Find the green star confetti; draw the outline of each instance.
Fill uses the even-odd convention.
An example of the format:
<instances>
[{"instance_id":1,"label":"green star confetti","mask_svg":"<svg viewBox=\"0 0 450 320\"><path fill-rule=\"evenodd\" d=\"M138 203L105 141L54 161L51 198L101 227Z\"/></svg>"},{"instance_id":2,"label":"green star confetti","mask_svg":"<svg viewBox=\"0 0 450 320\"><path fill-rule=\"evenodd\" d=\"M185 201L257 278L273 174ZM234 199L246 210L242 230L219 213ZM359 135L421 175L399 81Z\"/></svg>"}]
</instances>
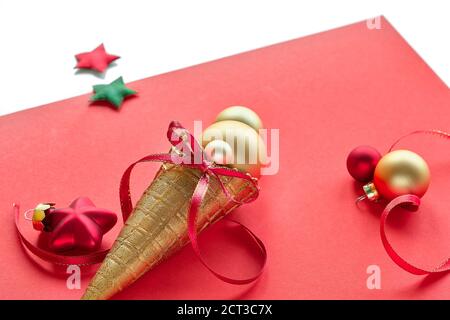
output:
<instances>
[{"instance_id":1,"label":"green star confetti","mask_svg":"<svg viewBox=\"0 0 450 320\"><path fill-rule=\"evenodd\" d=\"M118 110L121 106L124 99L129 96L137 94L137 92L125 86L122 76L118 78L109 84L94 85L93 87L94 95L91 97L91 101L107 101Z\"/></svg>"}]
</instances>

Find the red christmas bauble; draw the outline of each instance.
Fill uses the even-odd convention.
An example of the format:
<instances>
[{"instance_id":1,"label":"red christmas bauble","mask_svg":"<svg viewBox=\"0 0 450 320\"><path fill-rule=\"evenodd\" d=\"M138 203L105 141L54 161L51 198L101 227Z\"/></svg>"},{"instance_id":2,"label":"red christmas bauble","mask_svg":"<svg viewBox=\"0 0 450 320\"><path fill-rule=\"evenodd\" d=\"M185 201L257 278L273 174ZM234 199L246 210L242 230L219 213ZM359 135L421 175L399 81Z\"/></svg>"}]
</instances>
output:
<instances>
[{"instance_id":1,"label":"red christmas bauble","mask_svg":"<svg viewBox=\"0 0 450 320\"><path fill-rule=\"evenodd\" d=\"M381 158L381 154L374 148L369 146L359 146L351 151L347 158L347 169L350 175L356 180L360 182L368 182L372 180L374 175L374 172L378 162Z\"/></svg>"},{"instance_id":2,"label":"red christmas bauble","mask_svg":"<svg viewBox=\"0 0 450 320\"><path fill-rule=\"evenodd\" d=\"M49 249L56 252L65 252L75 250L92 252L100 248L103 236L106 233L114 226L117 220L116 214L112 211L96 207L90 199L86 197L79 197L72 202L69 207L55 209L52 204L39 204L34 210L33 221L33 225L35 229L43 231L47 236Z\"/></svg>"}]
</instances>

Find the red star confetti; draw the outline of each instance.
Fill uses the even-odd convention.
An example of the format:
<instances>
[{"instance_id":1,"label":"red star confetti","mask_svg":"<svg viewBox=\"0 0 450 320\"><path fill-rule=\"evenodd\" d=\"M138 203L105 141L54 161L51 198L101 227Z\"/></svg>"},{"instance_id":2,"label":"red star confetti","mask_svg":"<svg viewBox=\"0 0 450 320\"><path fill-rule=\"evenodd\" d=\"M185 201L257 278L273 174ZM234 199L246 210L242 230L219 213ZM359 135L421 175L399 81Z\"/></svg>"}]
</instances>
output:
<instances>
[{"instance_id":1,"label":"red star confetti","mask_svg":"<svg viewBox=\"0 0 450 320\"><path fill-rule=\"evenodd\" d=\"M77 64L75 68L84 69L89 69L94 70L98 72L103 73L109 65L114 61L120 58L119 56L113 55L107 53L103 44L100 44L97 48L90 52L81 53L74 56L77 60Z\"/></svg>"}]
</instances>

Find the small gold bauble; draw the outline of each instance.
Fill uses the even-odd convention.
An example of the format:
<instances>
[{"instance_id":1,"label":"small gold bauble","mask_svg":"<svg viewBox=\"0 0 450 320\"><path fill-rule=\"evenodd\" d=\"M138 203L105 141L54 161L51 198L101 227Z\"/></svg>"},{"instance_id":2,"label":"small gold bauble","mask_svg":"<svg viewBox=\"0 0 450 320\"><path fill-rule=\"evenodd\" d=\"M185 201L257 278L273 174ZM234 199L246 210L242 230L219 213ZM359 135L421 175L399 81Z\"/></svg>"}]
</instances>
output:
<instances>
[{"instance_id":1,"label":"small gold bauble","mask_svg":"<svg viewBox=\"0 0 450 320\"><path fill-rule=\"evenodd\" d=\"M406 194L413 194L419 197L423 196L427 190L430 182L430 174L428 166L424 159L414 152L407 150L396 150L387 154L381 158L376 167L374 174L374 183L377 190L382 197L388 200L391 200L398 196Z\"/></svg>"},{"instance_id":2,"label":"small gold bauble","mask_svg":"<svg viewBox=\"0 0 450 320\"><path fill-rule=\"evenodd\" d=\"M259 116L252 110L246 107L242 106L233 106L227 108L220 112L216 118L216 122L228 120L232 120L241 122L246 124L251 127L257 131L263 127L262 122Z\"/></svg>"},{"instance_id":3,"label":"small gold bauble","mask_svg":"<svg viewBox=\"0 0 450 320\"><path fill-rule=\"evenodd\" d=\"M217 164L224 165L232 164L234 161L234 156L232 147L226 142L221 140L213 140L206 145L204 149L209 158Z\"/></svg>"},{"instance_id":4,"label":"small gold bauble","mask_svg":"<svg viewBox=\"0 0 450 320\"><path fill-rule=\"evenodd\" d=\"M260 170L262 163L265 163L266 151L264 142L257 132L253 128L242 122L230 120L226 120L224 121L220 121L213 124L204 130L202 138L202 145L204 149L212 141L219 140L224 141L232 148L234 161L229 166L248 173L257 178L260 176Z\"/></svg>"}]
</instances>

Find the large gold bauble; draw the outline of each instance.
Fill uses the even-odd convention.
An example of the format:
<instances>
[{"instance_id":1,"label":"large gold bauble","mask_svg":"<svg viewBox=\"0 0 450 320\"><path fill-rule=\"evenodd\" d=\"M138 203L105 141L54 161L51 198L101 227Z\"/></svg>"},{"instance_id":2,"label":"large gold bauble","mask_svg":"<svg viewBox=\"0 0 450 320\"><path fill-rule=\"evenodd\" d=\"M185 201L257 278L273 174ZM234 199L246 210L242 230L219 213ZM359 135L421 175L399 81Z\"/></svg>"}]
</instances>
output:
<instances>
[{"instance_id":1,"label":"large gold bauble","mask_svg":"<svg viewBox=\"0 0 450 320\"><path fill-rule=\"evenodd\" d=\"M257 131L263 127L262 122L259 116L252 110L246 107L242 106L232 106L227 108L220 112L216 118L216 122L230 120L238 121L246 124L251 127Z\"/></svg>"},{"instance_id":2,"label":"large gold bauble","mask_svg":"<svg viewBox=\"0 0 450 320\"><path fill-rule=\"evenodd\" d=\"M382 157L375 168L374 177L374 183L377 190L380 195L387 200L391 200L398 196L408 194L413 194L419 197L423 196L427 190L430 182L430 172L427 164L423 158L414 152L407 150L395 150Z\"/></svg>"},{"instance_id":3,"label":"large gold bauble","mask_svg":"<svg viewBox=\"0 0 450 320\"><path fill-rule=\"evenodd\" d=\"M260 175L261 164L265 163L266 151L264 142L257 132L253 128L242 122L231 120L226 120L224 121L220 121L213 124L204 130L202 138L202 145L204 149L211 141L219 140L226 141L233 151L233 157L234 161L229 166L250 174L257 179Z\"/></svg>"}]
</instances>

